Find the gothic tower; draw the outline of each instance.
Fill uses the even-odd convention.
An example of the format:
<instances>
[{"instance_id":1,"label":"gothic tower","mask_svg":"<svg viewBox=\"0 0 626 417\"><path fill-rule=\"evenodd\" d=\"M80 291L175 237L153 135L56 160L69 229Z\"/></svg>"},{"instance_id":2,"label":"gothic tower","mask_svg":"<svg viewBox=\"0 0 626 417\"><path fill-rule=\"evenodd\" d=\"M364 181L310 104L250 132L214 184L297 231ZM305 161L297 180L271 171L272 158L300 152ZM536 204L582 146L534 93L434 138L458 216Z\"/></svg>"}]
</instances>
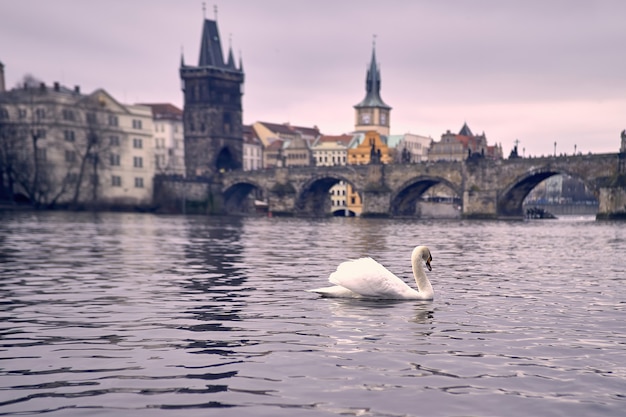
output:
<instances>
[{"instance_id":1,"label":"gothic tower","mask_svg":"<svg viewBox=\"0 0 626 417\"><path fill-rule=\"evenodd\" d=\"M375 49L375 44L373 44L371 63L367 72L366 81L366 96L360 103L354 106L355 110L355 131L376 131L382 135L389 135L390 117L391 107L383 102L380 96L381 80L380 71L376 62Z\"/></svg>"},{"instance_id":2,"label":"gothic tower","mask_svg":"<svg viewBox=\"0 0 626 417\"><path fill-rule=\"evenodd\" d=\"M188 178L201 177L209 177L215 173L242 168L243 151L242 102L244 75L241 60L237 69L230 45L227 61L224 61L217 23L217 21L205 19L203 29L198 66L187 66L181 56L180 74L184 99L183 115L186 174Z\"/></svg>"}]
</instances>

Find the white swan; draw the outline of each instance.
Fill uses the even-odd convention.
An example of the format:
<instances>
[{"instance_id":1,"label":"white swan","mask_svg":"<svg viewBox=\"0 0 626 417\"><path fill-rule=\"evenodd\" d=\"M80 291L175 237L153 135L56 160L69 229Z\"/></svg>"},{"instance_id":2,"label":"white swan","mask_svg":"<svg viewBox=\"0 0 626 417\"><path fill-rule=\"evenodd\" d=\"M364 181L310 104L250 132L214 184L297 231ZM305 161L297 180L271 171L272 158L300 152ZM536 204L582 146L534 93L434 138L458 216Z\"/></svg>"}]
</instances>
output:
<instances>
[{"instance_id":1,"label":"white swan","mask_svg":"<svg viewBox=\"0 0 626 417\"><path fill-rule=\"evenodd\" d=\"M433 259L427 246L417 246L413 251L411 257L411 265L419 292L412 288L382 265L370 257L347 261L340 264L335 271L329 276L329 280L334 286L313 289L308 291L317 293L327 297L356 298L383 299L399 299L432 300L435 295L431 284L425 273L422 261L424 261L428 270L432 270L430 263Z\"/></svg>"}]
</instances>

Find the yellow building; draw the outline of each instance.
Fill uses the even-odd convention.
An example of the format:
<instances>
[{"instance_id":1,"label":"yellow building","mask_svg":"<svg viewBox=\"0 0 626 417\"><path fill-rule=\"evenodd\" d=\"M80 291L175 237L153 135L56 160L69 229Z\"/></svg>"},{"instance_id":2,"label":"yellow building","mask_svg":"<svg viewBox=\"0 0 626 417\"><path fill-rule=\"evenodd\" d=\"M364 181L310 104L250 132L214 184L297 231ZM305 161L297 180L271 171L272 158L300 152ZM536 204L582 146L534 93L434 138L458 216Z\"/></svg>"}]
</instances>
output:
<instances>
[{"instance_id":1,"label":"yellow building","mask_svg":"<svg viewBox=\"0 0 626 417\"><path fill-rule=\"evenodd\" d=\"M381 135L376 131L369 131L365 133L363 140L362 140L357 147L348 150L348 164L353 165L360 165L372 163L379 163L386 164L391 163L393 158L387 145L382 139Z\"/></svg>"},{"instance_id":2,"label":"yellow building","mask_svg":"<svg viewBox=\"0 0 626 417\"><path fill-rule=\"evenodd\" d=\"M348 165L379 164L387 164L392 162L393 158L389 148L377 131L370 131L365 133L358 146L347 150L348 155L347 160ZM348 209L359 216L362 212L362 201L360 195L348 183L346 186L346 205Z\"/></svg>"}]
</instances>

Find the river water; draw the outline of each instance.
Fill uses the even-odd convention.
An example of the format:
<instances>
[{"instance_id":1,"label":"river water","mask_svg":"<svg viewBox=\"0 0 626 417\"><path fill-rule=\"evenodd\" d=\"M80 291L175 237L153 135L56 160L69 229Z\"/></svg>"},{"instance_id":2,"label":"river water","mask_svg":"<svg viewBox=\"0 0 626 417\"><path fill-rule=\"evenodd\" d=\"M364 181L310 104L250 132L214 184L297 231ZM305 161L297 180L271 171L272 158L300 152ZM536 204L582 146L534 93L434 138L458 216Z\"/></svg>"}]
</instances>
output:
<instances>
[{"instance_id":1,"label":"river water","mask_svg":"<svg viewBox=\"0 0 626 417\"><path fill-rule=\"evenodd\" d=\"M626 400L626 225L583 218L518 222L373 220L356 218L300 219L278 218L231 218L114 213L21 212L0 214L0 415L97 416L524 416L624 416ZM322 298L304 290L327 285L327 277L342 260L369 254L411 283L410 252L417 243L429 245L433 258L430 278L436 292L434 302L381 302Z\"/></svg>"}]
</instances>

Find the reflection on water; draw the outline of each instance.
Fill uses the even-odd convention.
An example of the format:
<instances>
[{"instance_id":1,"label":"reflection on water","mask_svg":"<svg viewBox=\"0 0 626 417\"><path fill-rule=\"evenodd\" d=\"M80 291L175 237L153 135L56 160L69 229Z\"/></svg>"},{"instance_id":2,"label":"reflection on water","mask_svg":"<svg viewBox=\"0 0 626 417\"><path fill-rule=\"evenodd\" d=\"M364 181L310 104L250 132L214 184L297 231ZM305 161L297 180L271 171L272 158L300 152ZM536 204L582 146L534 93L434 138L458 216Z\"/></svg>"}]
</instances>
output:
<instances>
[{"instance_id":1,"label":"reflection on water","mask_svg":"<svg viewBox=\"0 0 626 417\"><path fill-rule=\"evenodd\" d=\"M626 339L623 253L626 241L624 226L581 218L544 222L391 221L348 218L316 219L238 219L106 213L0 213L0 415L180 415L207 415L207 407L227 416L360 415L374 416L429 415L621 415L626 397ZM411 283L410 252L416 244L428 244L433 254L433 271L429 274L436 293L434 302L384 302L324 299L304 290L323 285L329 273L343 260L369 254Z\"/></svg>"}]
</instances>

